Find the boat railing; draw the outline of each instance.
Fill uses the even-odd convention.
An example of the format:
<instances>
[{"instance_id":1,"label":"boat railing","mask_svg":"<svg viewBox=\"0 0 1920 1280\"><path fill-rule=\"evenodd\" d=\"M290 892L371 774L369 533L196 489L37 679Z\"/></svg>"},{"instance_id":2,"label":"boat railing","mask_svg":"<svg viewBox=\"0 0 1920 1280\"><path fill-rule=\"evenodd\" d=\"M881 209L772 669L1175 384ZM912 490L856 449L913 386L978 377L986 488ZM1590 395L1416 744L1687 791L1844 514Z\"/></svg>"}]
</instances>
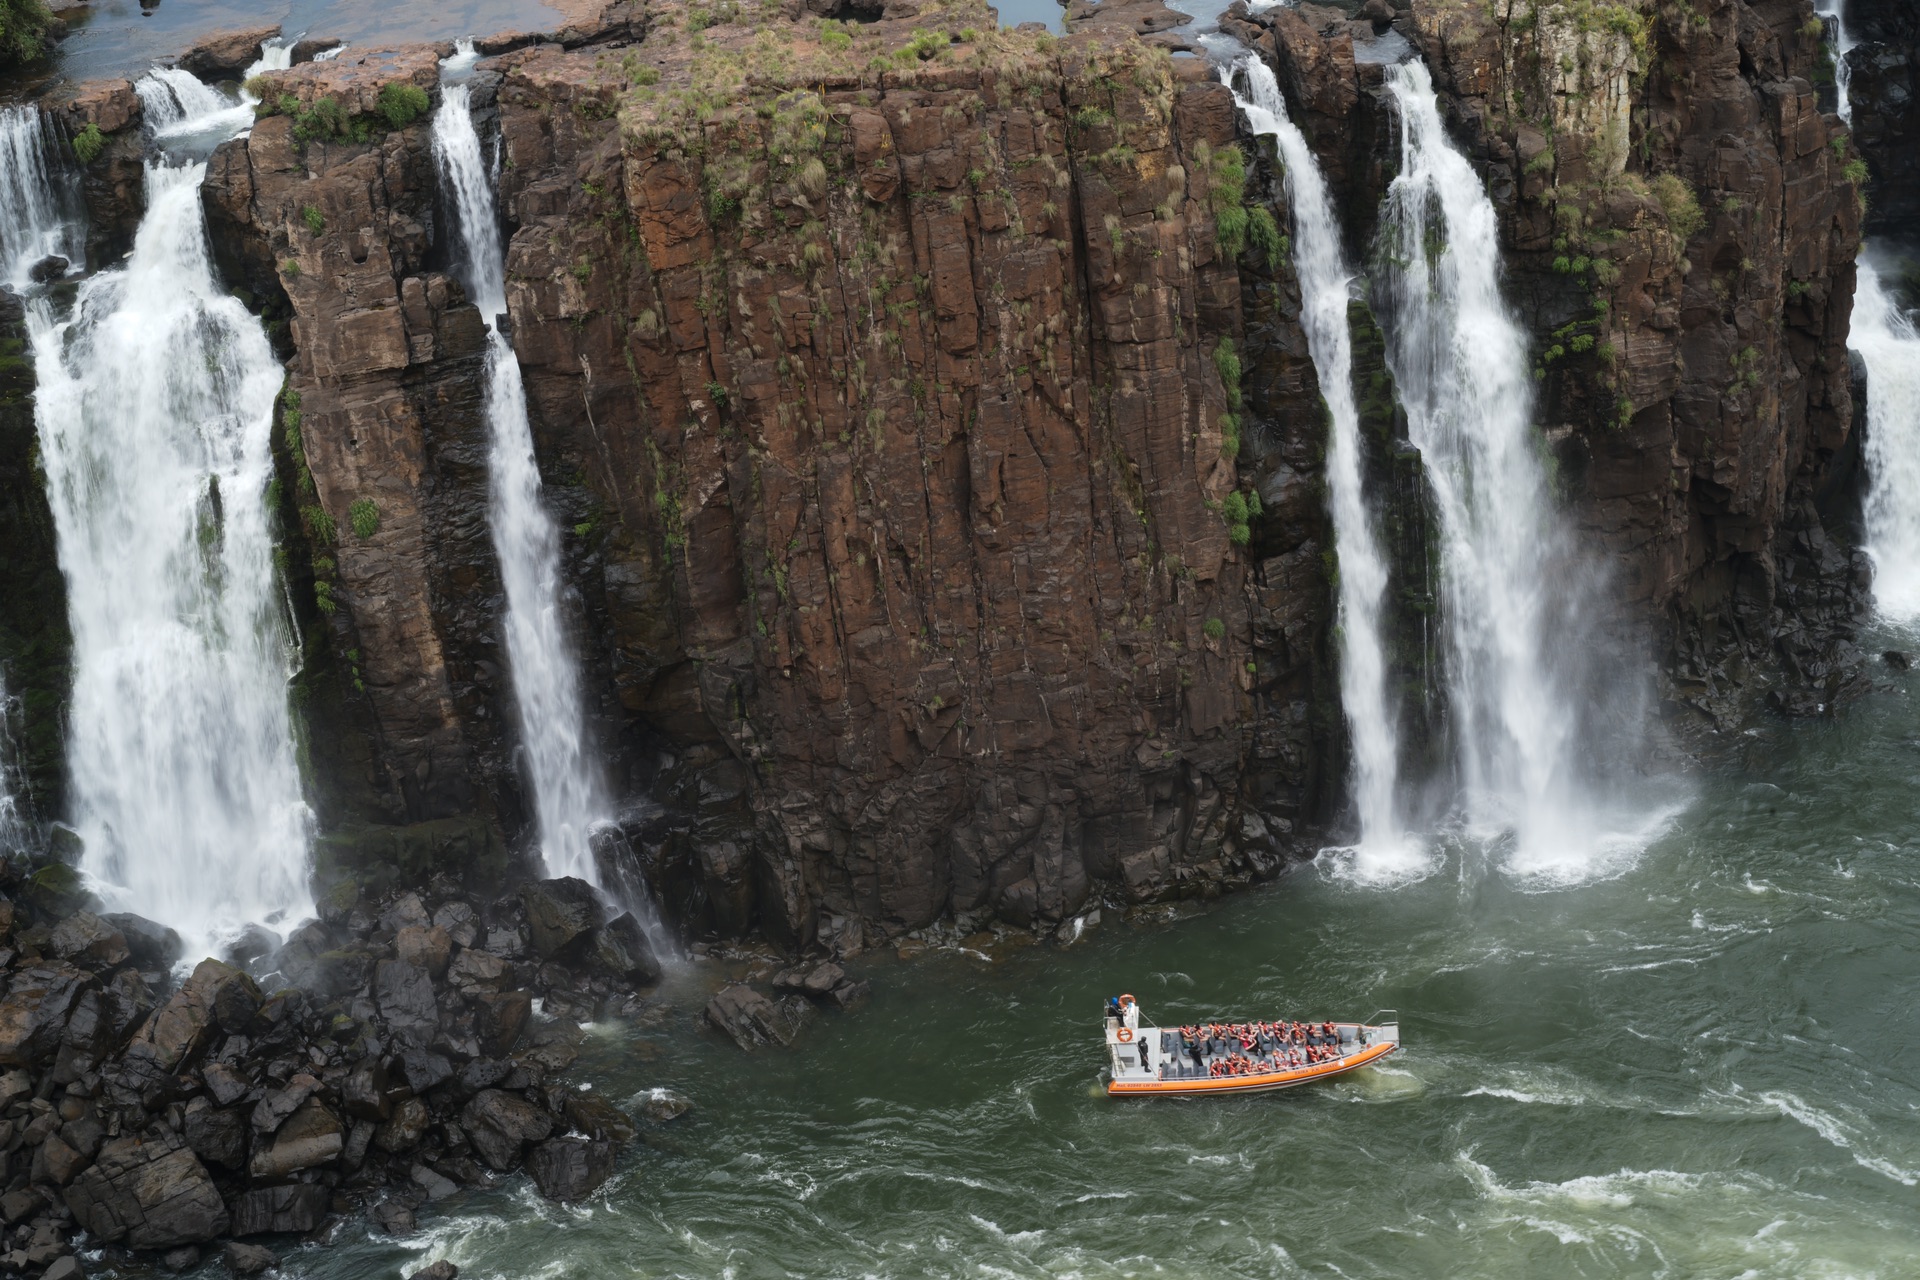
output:
<instances>
[{"instance_id":1,"label":"boat railing","mask_svg":"<svg viewBox=\"0 0 1920 1280\"><path fill-rule=\"evenodd\" d=\"M1398 1025L1398 1014L1397 1009L1378 1009L1364 1021L1365 1025L1377 1026L1382 1025Z\"/></svg>"}]
</instances>

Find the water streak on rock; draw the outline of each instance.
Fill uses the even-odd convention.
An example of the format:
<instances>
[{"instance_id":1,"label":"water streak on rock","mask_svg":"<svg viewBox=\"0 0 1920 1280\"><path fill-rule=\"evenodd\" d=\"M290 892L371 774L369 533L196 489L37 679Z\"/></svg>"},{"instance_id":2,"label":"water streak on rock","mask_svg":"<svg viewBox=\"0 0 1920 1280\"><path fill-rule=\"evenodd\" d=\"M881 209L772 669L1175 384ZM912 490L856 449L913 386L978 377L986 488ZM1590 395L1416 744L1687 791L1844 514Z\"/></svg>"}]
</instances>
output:
<instances>
[{"instance_id":1,"label":"water streak on rock","mask_svg":"<svg viewBox=\"0 0 1920 1280\"><path fill-rule=\"evenodd\" d=\"M1389 574L1364 493L1359 416L1353 391L1351 337L1348 318L1352 273L1344 259L1332 198L1315 156L1289 116L1272 69L1258 56L1247 56L1221 69L1222 79L1231 85L1236 75L1244 77L1247 97L1235 97L1253 132L1275 139L1283 164L1294 224L1294 263L1302 288L1301 319L1331 424L1326 465L1339 568L1338 628L1342 703L1352 740L1353 791L1360 825L1355 869L1392 877L1412 869L1396 803L1398 729L1387 695L1381 612Z\"/></svg>"},{"instance_id":2,"label":"water streak on rock","mask_svg":"<svg viewBox=\"0 0 1920 1280\"><path fill-rule=\"evenodd\" d=\"M585 740L578 666L567 630L558 530L544 503L519 365L498 323L505 310L505 261L488 165L471 117L469 85L447 82L433 128L434 154L452 200L461 247L459 273L489 330L487 412L490 426L489 491L492 535L506 596L505 634L521 733L524 770L532 789L542 855L551 876L576 876L599 885L589 837L610 817L601 781ZM455 75L472 64L470 44L447 63Z\"/></svg>"}]
</instances>

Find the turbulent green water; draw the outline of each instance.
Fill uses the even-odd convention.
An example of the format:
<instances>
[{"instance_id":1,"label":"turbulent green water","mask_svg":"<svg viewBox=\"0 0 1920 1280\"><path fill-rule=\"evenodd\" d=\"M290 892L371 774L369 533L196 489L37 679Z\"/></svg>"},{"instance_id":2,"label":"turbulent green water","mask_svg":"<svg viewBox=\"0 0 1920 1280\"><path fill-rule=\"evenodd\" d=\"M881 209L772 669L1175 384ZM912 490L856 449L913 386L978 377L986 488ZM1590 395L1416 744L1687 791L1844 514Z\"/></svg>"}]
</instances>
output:
<instances>
[{"instance_id":1,"label":"turbulent green water","mask_svg":"<svg viewBox=\"0 0 1920 1280\"><path fill-rule=\"evenodd\" d=\"M861 1014L822 1022L799 1052L750 1056L697 1031L690 1011L661 1032L607 1032L589 1060L599 1088L618 1098L655 1083L686 1090L699 1110L653 1134L591 1204L570 1211L538 1203L523 1180L443 1206L416 1238L392 1242L359 1225L290 1257L284 1274L316 1278L399 1276L440 1255L477 1277L1548 1276L1908 1276L1920 1274L1920 1021L1914 1010L1920 888L1914 817L1920 770L1920 679L1903 678L1834 725L1775 726L1749 738L1744 763L1698 781L1694 804L1634 867L1605 882L1530 894L1458 854L1430 879L1391 890L1350 887L1311 868L1209 913L1168 925L1105 927L1073 950L1032 949L992 964L952 954L873 968L877 997ZM1391 1064L1327 1086L1244 1099L1116 1103L1096 1092L1098 998L1124 988L1165 1021L1230 1011L1349 1016L1397 1005L1408 1047Z\"/></svg>"}]
</instances>

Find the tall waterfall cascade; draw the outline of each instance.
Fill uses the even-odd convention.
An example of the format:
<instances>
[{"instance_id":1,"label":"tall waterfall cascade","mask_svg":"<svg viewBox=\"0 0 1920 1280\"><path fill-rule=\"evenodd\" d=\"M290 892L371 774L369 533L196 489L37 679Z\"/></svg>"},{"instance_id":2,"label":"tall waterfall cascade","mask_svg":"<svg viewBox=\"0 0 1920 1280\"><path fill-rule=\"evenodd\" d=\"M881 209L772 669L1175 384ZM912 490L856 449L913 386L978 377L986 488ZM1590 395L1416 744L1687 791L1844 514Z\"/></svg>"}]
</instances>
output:
<instances>
[{"instance_id":1,"label":"tall waterfall cascade","mask_svg":"<svg viewBox=\"0 0 1920 1280\"><path fill-rule=\"evenodd\" d=\"M54 148L64 145L35 105L0 107L0 285L23 291L30 283L30 269L52 255L78 264L85 250L81 222L75 217L68 176L48 159Z\"/></svg>"},{"instance_id":2,"label":"tall waterfall cascade","mask_svg":"<svg viewBox=\"0 0 1920 1280\"><path fill-rule=\"evenodd\" d=\"M18 771L18 748L14 735L17 707L13 696L7 688L4 671L0 671L0 855L8 854L26 844L27 821L22 809L21 795L24 790Z\"/></svg>"},{"instance_id":3,"label":"tall waterfall cascade","mask_svg":"<svg viewBox=\"0 0 1920 1280\"><path fill-rule=\"evenodd\" d=\"M433 150L456 216L463 282L487 324L489 340L486 410L490 427L489 490L492 535L506 597L505 638L521 733L524 772L532 787L541 851L549 874L601 884L589 843L593 832L612 817L598 768L587 747L577 657L567 634L558 529L544 503L518 361L497 322L506 309L504 254L489 165L471 117L470 86L453 78L473 64L470 44L449 60L433 128Z\"/></svg>"},{"instance_id":4,"label":"tall waterfall cascade","mask_svg":"<svg viewBox=\"0 0 1920 1280\"><path fill-rule=\"evenodd\" d=\"M1649 837L1644 808L1633 832L1607 820L1584 758L1585 665L1592 624L1584 564L1569 544L1553 506L1532 417L1533 395L1528 338L1502 299L1497 214L1476 171L1446 136L1429 71L1417 61L1388 68L1387 83L1402 139L1399 166L1383 206L1373 290L1412 441L1422 452L1437 513L1446 676L1460 820L1471 839L1495 850L1509 874L1550 884L1582 881L1628 864Z\"/></svg>"},{"instance_id":5,"label":"tall waterfall cascade","mask_svg":"<svg viewBox=\"0 0 1920 1280\"><path fill-rule=\"evenodd\" d=\"M1337 604L1341 697L1352 745L1352 783L1359 828L1357 845L1338 852L1361 880L1396 880L1425 867L1427 858L1405 835L1397 805L1398 729L1388 698L1382 611L1389 571L1364 493L1359 415L1353 390L1351 336L1348 311L1354 276L1345 259L1333 202L1315 155L1290 117L1272 69L1256 54L1222 66L1220 76L1231 87L1242 80L1246 97L1235 91L1236 101L1254 134L1274 138L1283 166L1294 225L1294 261L1302 296L1301 320L1331 425L1325 465L1339 570Z\"/></svg>"},{"instance_id":6,"label":"tall waterfall cascade","mask_svg":"<svg viewBox=\"0 0 1920 1280\"><path fill-rule=\"evenodd\" d=\"M282 608L268 503L273 407L283 376L260 322L217 281L209 256L199 190L205 166L168 155L168 138L243 127L218 124L233 101L165 71L136 84L151 114L146 211L127 262L87 278L65 317L43 296L30 301L28 319L38 381L36 420L69 601L75 671L68 739L72 823L85 843L82 869L108 904L163 921L180 931L195 955L206 954L251 922L285 925L312 911L306 875L312 814L304 798L288 697L297 657Z\"/></svg>"},{"instance_id":7,"label":"tall waterfall cascade","mask_svg":"<svg viewBox=\"0 0 1920 1280\"><path fill-rule=\"evenodd\" d=\"M1857 264L1857 281L1849 344L1868 370L1863 455L1869 480L1864 503L1865 547L1874 566L1873 592L1877 609L1886 619L1908 625L1920 620L1920 334L1911 315L1888 290L1865 246ZM1822 16L1830 19L1840 115L1849 125L1852 121L1847 55L1854 45L1838 2L1819 5Z\"/></svg>"}]
</instances>

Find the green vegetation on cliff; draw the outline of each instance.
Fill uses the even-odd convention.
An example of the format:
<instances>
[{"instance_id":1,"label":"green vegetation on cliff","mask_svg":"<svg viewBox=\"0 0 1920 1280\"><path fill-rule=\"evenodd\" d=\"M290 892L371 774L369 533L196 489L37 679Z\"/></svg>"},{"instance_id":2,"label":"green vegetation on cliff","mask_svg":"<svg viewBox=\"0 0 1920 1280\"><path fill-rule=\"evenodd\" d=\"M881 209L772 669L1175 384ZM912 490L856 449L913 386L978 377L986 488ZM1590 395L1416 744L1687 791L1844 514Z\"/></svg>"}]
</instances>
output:
<instances>
[{"instance_id":1,"label":"green vegetation on cliff","mask_svg":"<svg viewBox=\"0 0 1920 1280\"><path fill-rule=\"evenodd\" d=\"M50 43L48 34L54 20L43 0L0 0L0 68L36 60L46 53Z\"/></svg>"}]
</instances>

